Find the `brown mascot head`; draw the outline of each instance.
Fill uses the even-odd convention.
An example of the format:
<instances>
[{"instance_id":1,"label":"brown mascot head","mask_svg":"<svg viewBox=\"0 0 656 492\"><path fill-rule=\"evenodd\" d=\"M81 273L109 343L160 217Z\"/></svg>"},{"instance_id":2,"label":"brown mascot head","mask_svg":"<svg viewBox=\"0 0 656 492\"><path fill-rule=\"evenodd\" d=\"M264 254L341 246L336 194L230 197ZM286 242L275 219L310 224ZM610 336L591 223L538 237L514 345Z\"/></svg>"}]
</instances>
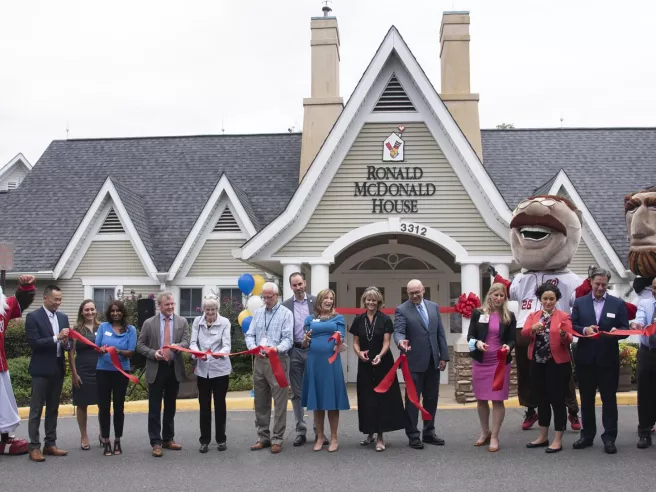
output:
<instances>
[{"instance_id":1,"label":"brown mascot head","mask_svg":"<svg viewBox=\"0 0 656 492\"><path fill-rule=\"evenodd\" d=\"M543 195L531 197L521 202L515 210L510 226L511 248L514 257L522 267L531 270L558 270L566 267L572 259L578 247L581 237L581 213L572 202L562 196L552 195Z\"/></svg>"},{"instance_id":2,"label":"brown mascot head","mask_svg":"<svg viewBox=\"0 0 656 492\"><path fill-rule=\"evenodd\" d=\"M626 196L624 200L626 224L630 242L629 257L629 268L635 274L644 277L656 277L656 185Z\"/></svg>"}]
</instances>

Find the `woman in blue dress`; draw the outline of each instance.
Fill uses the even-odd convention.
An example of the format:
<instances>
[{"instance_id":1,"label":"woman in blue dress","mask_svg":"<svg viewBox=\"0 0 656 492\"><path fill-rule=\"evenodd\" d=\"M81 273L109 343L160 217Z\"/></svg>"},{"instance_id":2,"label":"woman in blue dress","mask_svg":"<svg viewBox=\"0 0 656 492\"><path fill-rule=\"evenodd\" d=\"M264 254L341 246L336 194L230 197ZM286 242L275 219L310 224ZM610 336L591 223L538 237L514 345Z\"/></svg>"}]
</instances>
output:
<instances>
[{"instance_id":1,"label":"woman in blue dress","mask_svg":"<svg viewBox=\"0 0 656 492\"><path fill-rule=\"evenodd\" d=\"M328 288L318 293L316 300L314 313L305 320L305 337L303 342L304 346L309 346L308 357L302 387L302 406L314 411L314 417L317 436L324 435L324 418L327 410L331 433L328 451L333 452L338 451L338 443L337 434L339 419L339 410L346 410L350 408L339 352L333 363L329 363L329 358L336 352L340 351L340 346L333 340L329 340L337 331L343 340L345 336L345 322L343 316L338 314L334 310L335 293ZM321 451L325 441L319 436L314 446L314 451Z\"/></svg>"}]
</instances>

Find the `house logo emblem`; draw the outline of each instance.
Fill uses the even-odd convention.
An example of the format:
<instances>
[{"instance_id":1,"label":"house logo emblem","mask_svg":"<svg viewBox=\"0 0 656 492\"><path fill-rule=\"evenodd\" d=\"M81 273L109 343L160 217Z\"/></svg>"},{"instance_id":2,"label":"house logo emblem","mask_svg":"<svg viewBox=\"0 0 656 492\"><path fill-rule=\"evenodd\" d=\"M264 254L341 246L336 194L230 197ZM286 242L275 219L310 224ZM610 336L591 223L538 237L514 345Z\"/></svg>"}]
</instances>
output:
<instances>
[{"instance_id":1,"label":"house logo emblem","mask_svg":"<svg viewBox=\"0 0 656 492\"><path fill-rule=\"evenodd\" d=\"M392 132L390 136L387 137L383 143L383 162L404 162L404 149L405 143L401 136L406 127L402 126L398 126L398 132Z\"/></svg>"}]
</instances>

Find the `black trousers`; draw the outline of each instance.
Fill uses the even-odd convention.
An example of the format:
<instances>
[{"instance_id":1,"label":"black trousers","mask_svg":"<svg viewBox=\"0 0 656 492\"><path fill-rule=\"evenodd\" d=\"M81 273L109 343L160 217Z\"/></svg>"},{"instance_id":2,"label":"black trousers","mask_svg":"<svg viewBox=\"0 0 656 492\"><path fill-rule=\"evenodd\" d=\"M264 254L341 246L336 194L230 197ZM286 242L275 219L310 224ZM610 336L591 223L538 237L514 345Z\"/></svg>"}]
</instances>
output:
<instances>
[{"instance_id":1,"label":"black trousers","mask_svg":"<svg viewBox=\"0 0 656 492\"><path fill-rule=\"evenodd\" d=\"M638 350L637 361L637 369L638 413L639 423L638 430L641 438L650 436L650 430L656 421L656 349L650 350L642 344Z\"/></svg>"},{"instance_id":2,"label":"black trousers","mask_svg":"<svg viewBox=\"0 0 656 492\"><path fill-rule=\"evenodd\" d=\"M576 373L578 380L581 400L582 420L581 438L593 440L596 434L596 424L595 401L596 393L598 388L602 402L602 420L604 432L601 436L603 442L614 442L617 436L618 416L617 400L616 396L619 380L619 365L603 367L594 364L586 365L576 364Z\"/></svg>"},{"instance_id":3,"label":"black trousers","mask_svg":"<svg viewBox=\"0 0 656 492\"><path fill-rule=\"evenodd\" d=\"M104 439L110 438L110 407L113 398L113 410L114 432L115 438L119 439L122 437L124 425L124 405L128 383L128 379L123 375L117 371L101 370L96 370L96 377L98 392L98 413L101 435Z\"/></svg>"},{"instance_id":4,"label":"black trousers","mask_svg":"<svg viewBox=\"0 0 656 492\"><path fill-rule=\"evenodd\" d=\"M209 444L211 441L211 410L212 396L214 400L215 416L215 437L218 444L226 441L226 417L227 413L226 406L226 396L229 385L229 375L210 378L197 377L197 385L199 393L200 419L200 444Z\"/></svg>"},{"instance_id":5,"label":"black trousers","mask_svg":"<svg viewBox=\"0 0 656 492\"><path fill-rule=\"evenodd\" d=\"M57 374L51 377L46 378L42 377L33 377L31 384L31 394L28 427L28 433L30 440L29 449L40 449L40 424L43 407L46 409L44 426L45 434L44 447L50 447L56 445L57 435L56 431L57 427L58 411L64 378L63 361L57 365L61 366Z\"/></svg>"},{"instance_id":6,"label":"black trousers","mask_svg":"<svg viewBox=\"0 0 656 492\"><path fill-rule=\"evenodd\" d=\"M568 387L572 374L570 362L558 364L551 360L546 363L537 363L534 359L531 363L531 376L534 387L535 394L538 401L538 422L541 427L549 427L551 420L551 414L553 409L554 421L554 429L557 431L566 431L567 409L565 402Z\"/></svg>"},{"instance_id":7,"label":"black trousers","mask_svg":"<svg viewBox=\"0 0 656 492\"><path fill-rule=\"evenodd\" d=\"M176 400L179 388L179 383L176 377L173 365L164 361L160 361L156 378L152 384L149 384L149 398L148 431L151 446L160 445L164 442L169 442L174 440L174 419L176 411ZM163 399L163 423L161 409L162 403Z\"/></svg>"},{"instance_id":8,"label":"black trousers","mask_svg":"<svg viewBox=\"0 0 656 492\"><path fill-rule=\"evenodd\" d=\"M421 434L424 437L432 436L435 432L434 420L436 412L439 393L439 387L440 371L436 369L433 356L431 355L428 369L424 372L412 372L412 378L416 388L418 398L422 401L422 405L431 415L433 419L423 421L423 430ZM417 426L418 422L418 409L408 400L406 391L405 405L405 409L408 416L408 421L406 429L406 434L409 439L413 439L421 437Z\"/></svg>"}]
</instances>

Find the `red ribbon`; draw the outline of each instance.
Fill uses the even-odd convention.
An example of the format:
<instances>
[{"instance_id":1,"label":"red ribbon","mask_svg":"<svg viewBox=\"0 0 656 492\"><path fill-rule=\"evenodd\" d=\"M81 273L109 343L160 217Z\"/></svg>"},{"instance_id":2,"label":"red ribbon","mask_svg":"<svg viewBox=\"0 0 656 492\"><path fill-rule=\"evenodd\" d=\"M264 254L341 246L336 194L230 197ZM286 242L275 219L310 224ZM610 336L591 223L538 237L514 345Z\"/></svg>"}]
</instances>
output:
<instances>
[{"instance_id":1,"label":"red ribbon","mask_svg":"<svg viewBox=\"0 0 656 492\"><path fill-rule=\"evenodd\" d=\"M497 351L497 364L494 376L493 383L493 391L499 391L503 389L505 381L506 363L508 351L504 346Z\"/></svg>"},{"instance_id":2,"label":"red ribbon","mask_svg":"<svg viewBox=\"0 0 656 492\"><path fill-rule=\"evenodd\" d=\"M199 358L203 358L206 356L216 356L231 357L241 355L258 355L262 350L265 351L270 361L272 371L280 388L284 388L289 386L286 376L279 358L278 351L271 347L256 347L252 349L235 353L214 353L209 350L205 352L196 351L178 346L167 346L162 347L192 354Z\"/></svg>"},{"instance_id":3,"label":"red ribbon","mask_svg":"<svg viewBox=\"0 0 656 492\"><path fill-rule=\"evenodd\" d=\"M469 295L461 294L455 307L456 311L460 313L464 317L470 319L473 313L473 310L481 306L481 302L479 297L472 292L470 292Z\"/></svg>"},{"instance_id":4,"label":"red ribbon","mask_svg":"<svg viewBox=\"0 0 656 492\"><path fill-rule=\"evenodd\" d=\"M105 349L107 353L109 353L112 364L117 370L135 384L140 384L139 378L124 371L116 348L112 346L106 346ZM98 352L102 352L101 348L76 331L69 329L69 337L74 339L91 347Z\"/></svg>"},{"instance_id":5,"label":"red ribbon","mask_svg":"<svg viewBox=\"0 0 656 492\"><path fill-rule=\"evenodd\" d=\"M603 335L604 336L627 336L636 335L643 336L643 335L648 337L656 334L656 322L645 327L644 330L638 329L617 329L613 332L607 331L599 331L591 335L583 335L579 333L572 329L564 329L563 331L570 333L574 336L580 338L598 338Z\"/></svg>"},{"instance_id":6,"label":"red ribbon","mask_svg":"<svg viewBox=\"0 0 656 492\"><path fill-rule=\"evenodd\" d=\"M329 364L332 364L336 360L339 353L339 348L342 343L341 335L339 332L335 332L328 340L328 341L335 340L335 351L332 356L328 359Z\"/></svg>"},{"instance_id":7,"label":"red ribbon","mask_svg":"<svg viewBox=\"0 0 656 492\"><path fill-rule=\"evenodd\" d=\"M347 315L358 315L366 312L366 309L362 308L335 308L335 310L338 314ZM457 311L455 306L451 307L440 307L438 311L442 314L447 314L456 313ZM384 308L379 311L392 316L396 313L394 308Z\"/></svg>"},{"instance_id":8,"label":"red ribbon","mask_svg":"<svg viewBox=\"0 0 656 492\"><path fill-rule=\"evenodd\" d=\"M408 367L407 358L405 354L401 354L385 377L381 381L374 391L380 393L384 393L388 391L395 380L396 376L396 371L400 366L404 377L406 388L406 394L409 401L420 411L423 420L432 420L431 414L420 405L415 385L410 371Z\"/></svg>"}]
</instances>

